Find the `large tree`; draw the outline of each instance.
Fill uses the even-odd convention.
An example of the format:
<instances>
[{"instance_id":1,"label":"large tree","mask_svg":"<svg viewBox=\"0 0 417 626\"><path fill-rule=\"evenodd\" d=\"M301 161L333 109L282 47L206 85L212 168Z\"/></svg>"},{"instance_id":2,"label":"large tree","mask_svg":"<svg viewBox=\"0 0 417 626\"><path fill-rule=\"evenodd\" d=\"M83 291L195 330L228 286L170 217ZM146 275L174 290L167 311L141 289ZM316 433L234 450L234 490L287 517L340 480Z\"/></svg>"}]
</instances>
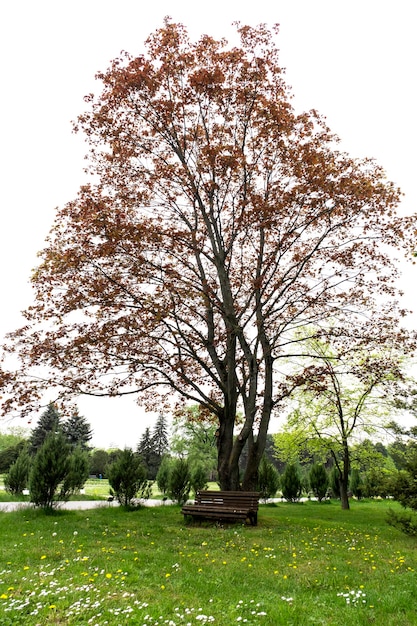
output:
<instances>
[{"instance_id":1,"label":"large tree","mask_svg":"<svg viewBox=\"0 0 417 626\"><path fill-rule=\"evenodd\" d=\"M56 405L52 402L50 402L45 410L40 416L36 426L33 430L29 442L29 452L34 455L41 447L47 437L51 434L56 434L60 432L62 433L63 428L62 419Z\"/></svg>"},{"instance_id":2,"label":"large tree","mask_svg":"<svg viewBox=\"0 0 417 626\"><path fill-rule=\"evenodd\" d=\"M71 446L74 448L78 446L85 450L89 449L89 442L92 438L93 432L91 427L85 417L81 416L76 409L72 414L62 425L63 432Z\"/></svg>"},{"instance_id":3,"label":"large tree","mask_svg":"<svg viewBox=\"0 0 417 626\"><path fill-rule=\"evenodd\" d=\"M97 77L104 85L99 96L87 95L88 111L79 117L74 129L84 132L90 145L89 165L94 180L81 188L77 198L60 209L34 276L35 304L26 312L27 326L14 334L12 349L20 355L22 366L18 379L3 370L1 379L11 385L7 411L19 397L29 411L53 382L63 396L78 394L114 395L134 392L151 411L182 400L205 408L218 419L218 473L223 490L239 487L239 458L244 446L249 447L243 488L254 488L272 413L290 390L282 381L277 360L284 355L294 327L369 308L379 293L387 299L393 295L396 273L389 246L412 245L411 220L400 220L394 213L401 194L372 160L356 160L337 150L337 141L317 112L294 113L272 33L263 25L256 28L238 25L239 47L204 35L195 43L189 40L185 27L168 21L146 40L146 52L136 57L124 53ZM235 433L237 413L244 415Z\"/></svg>"}]
</instances>

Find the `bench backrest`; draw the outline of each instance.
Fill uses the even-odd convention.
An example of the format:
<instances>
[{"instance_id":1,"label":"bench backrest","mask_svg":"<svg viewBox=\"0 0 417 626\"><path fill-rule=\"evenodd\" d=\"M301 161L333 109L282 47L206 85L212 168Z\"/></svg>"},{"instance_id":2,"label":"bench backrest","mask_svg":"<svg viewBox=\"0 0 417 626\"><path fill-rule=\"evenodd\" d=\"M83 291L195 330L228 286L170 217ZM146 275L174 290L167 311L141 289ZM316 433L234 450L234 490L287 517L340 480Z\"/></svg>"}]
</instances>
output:
<instances>
[{"instance_id":1,"label":"bench backrest","mask_svg":"<svg viewBox=\"0 0 417 626\"><path fill-rule=\"evenodd\" d=\"M198 491L196 494L195 503L197 504L211 506L223 506L247 508L249 510L258 510L258 506L260 494L256 492L228 491L206 491Z\"/></svg>"}]
</instances>

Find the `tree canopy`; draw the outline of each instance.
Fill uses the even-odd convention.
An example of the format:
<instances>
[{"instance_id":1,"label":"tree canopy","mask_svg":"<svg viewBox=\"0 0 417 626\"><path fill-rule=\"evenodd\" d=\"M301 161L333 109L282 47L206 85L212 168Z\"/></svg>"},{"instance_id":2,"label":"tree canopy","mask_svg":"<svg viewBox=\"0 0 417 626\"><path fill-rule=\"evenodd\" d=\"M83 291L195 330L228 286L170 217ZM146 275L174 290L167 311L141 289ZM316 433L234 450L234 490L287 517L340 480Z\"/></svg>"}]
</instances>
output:
<instances>
[{"instance_id":1,"label":"tree canopy","mask_svg":"<svg viewBox=\"0 0 417 626\"><path fill-rule=\"evenodd\" d=\"M374 315L381 295L392 317L397 271L390 248L415 249L413 219L399 218L396 212L401 193L372 159L357 160L338 150L338 140L317 112L295 113L280 65L274 32L262 25L255 28L237 24L240 44L235 47L206 35L192 43L184 26L169 21L147 39L145 52L137 57L124 53L96 76L102 84L101 94L86 96L87 111L79 117L74 130L84 133L90 148L88 159L93 181L81 188L77 197L59 210L32 280L36 301L26 312L27 324L12 335L9 347L22 361L18 375L3 370L1 377L9 391L4 410L20 405L31 411L52 384L62 396L138 394L139 402L153 411L184 401L202 406L218 419L218 475L223 490L239 487L239 457L245 445L249 449L243 487L254 488L271 416L291 390L278 362L287 353L295 329L313 321L325 329L328 320L336 318L345 329L351 315ZM244 416L235 437L237 412Z\"/></svg>"}]
</instances>

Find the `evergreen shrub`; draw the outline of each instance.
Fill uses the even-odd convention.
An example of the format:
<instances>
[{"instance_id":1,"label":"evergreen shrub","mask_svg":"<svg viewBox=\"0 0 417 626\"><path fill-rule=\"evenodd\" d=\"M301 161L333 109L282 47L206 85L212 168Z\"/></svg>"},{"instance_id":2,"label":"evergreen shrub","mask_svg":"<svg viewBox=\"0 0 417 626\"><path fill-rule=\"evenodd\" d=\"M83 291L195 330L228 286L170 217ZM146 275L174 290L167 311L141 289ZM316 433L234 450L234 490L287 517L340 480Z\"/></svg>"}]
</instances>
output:
<instances>
[{"instance_id":1,"label":"evergreen shrub","mask_svg":"<svg viewBox=\"0 0 417 626\"><path fill-rule=\"evenodd\" d=\"M272 463L264 456L261 461L258 474L258 490L260 494L260 498L265 501L270 498L274 497L279 487L280 481L278 472Z\"/></svg>"},{"instance_id":2,"label":"evergreen shrub","mask_svg":"<svg viewBox=\"0 0 417 626\"><path fill-rule=\"evenodd\" d=\"M180 458L174 460L171 469L168 492L168 496L174 501L182 505L188 500L191 487L191 476L188 461L185 459Z\"/></svg>"},{"instance_id":3,"label":"evergreen shrub","mask_svg":"<svg viewBox=\"0 0 417 626\"><path fill-rule=\"evenodd\" d=\"M124 448L108 469L108 477L109 483L117 499L122 506L128 507L136 497L147 498L150 496L150 485L147 479L147 472L140 459L130 448Z\"/></svg>"},{"instance_id":4,"label":"evergreen shrub","mask_svg":"<svg viewBox=\"0 0 417 626\"><path fill-rule=\"evenodd\" d=\"M283 497L288 501L293 502L299 501L302 491L302 485L301 480L298 469L296 465L291 463L287 465L285 470L281 478L281 489Z\"/></svg>"}]
</instances>

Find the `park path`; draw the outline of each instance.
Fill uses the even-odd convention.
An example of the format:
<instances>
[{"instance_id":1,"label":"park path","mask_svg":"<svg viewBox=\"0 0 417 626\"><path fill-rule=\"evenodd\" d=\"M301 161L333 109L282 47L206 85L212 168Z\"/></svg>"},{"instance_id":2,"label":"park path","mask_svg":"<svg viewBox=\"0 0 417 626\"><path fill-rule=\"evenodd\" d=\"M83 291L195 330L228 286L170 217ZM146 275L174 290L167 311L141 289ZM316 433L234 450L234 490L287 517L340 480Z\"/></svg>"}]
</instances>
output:
<instances>
[{"instance_id":1,"label":"park path","mask_svg":"<svg viewBox=\"0 0 417 626\"><path fill-rule=\"evenodd\" d=\"M69 510L85 510L103 507L115 507L119 506L118 501L109 502L105 500L87 500L83 501L72 501L59 503L58 508ZM0 502L0 512L9 512L21 509L34 507L31 503L21 502ZM140 502L143 506L160 506L172 504L169 500L165 501L148 499L150 500Z\"/></svg>"}]
</instances>

